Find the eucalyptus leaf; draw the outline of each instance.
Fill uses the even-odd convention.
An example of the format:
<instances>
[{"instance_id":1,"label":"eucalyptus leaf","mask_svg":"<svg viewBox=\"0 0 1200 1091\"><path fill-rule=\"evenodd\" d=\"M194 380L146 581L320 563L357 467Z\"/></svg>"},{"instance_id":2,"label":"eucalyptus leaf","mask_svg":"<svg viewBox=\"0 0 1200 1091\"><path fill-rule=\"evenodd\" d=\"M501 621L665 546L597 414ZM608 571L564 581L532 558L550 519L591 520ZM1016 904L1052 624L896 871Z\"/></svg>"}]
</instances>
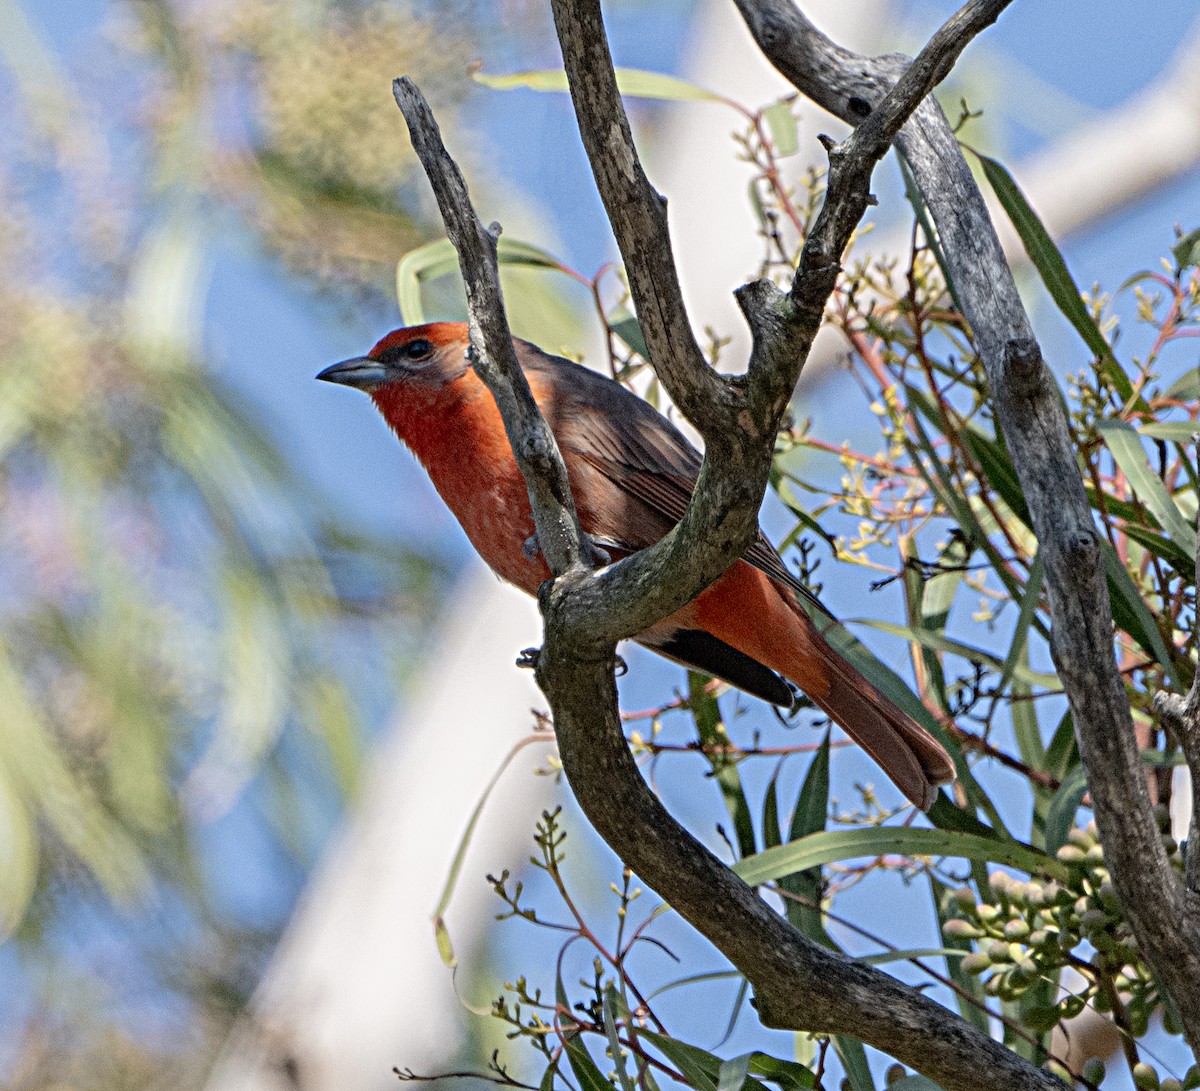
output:
<instances>
[{"instance_id":1,"label":"eucalyptus leaf","mask_svg":"<svg viewBox=\"0 0 1200 1091\"><path fill-rule=\"evenodd\" d=\"M1015 840L987 837L951 830L888 826L819 832L739 861L732 869L748 884L759 885L808 868L843 860L894 854L906 856L932 856L972 859L1005 864L1036 875L1066 878L1066 868L1042 852Z\"/></svg>"},{"instance_id":2,"label":"eucalyptus leaf","mask_svg":"<svg viewBox=\"0 0 1200 1091\"><path fill-rule=\"evenodd\" d=\"M684 101L725 101L722 96L681 78L653 71L623 67L616 67L617 88L623 96L638 98ZM475 81L496 90L509 90L521 88L542 92L569 92L569 86L563 69L544 69L505 74L489 74L478 71L471 74Z\"/></svg>"}]
</instances>

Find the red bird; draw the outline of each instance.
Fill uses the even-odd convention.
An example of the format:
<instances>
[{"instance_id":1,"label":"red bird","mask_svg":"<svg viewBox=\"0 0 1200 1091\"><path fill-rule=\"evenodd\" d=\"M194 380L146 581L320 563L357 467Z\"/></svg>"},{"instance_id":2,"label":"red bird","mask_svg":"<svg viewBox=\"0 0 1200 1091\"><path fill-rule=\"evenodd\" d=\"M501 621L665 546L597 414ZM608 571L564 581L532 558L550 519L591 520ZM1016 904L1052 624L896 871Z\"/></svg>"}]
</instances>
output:
<instances>
[{"instance_id":1,"label":"red bird","mask_svg":"<svg viewBox=\"0 0 1200 1091\"><path fill-rule=\"evenodd\" d=\"M681 664L715 676L755 696L784 707L794 704L791 681L864 748L911 801L925 810L934 803L937 786L954 780L954 765L941 744L887 698L831 647L795 597L806 593L762 533L744 556L693 601L637 636L637 642ZM367 391L398 438L413 451L480 555L501 578L532 594L551 573L535 546L536 530L524 481L515 462L496 403L467 360L468 332L464 323L435 323L392 331L365 356L334 364L316 377ZM583 530L615 560L657 542L681 519L700 469L701 456L668 420L620 384L569 361L548 355L530 343L514 338L516 354L536 400L560 446Z\"/></svg>"}]
</instances>

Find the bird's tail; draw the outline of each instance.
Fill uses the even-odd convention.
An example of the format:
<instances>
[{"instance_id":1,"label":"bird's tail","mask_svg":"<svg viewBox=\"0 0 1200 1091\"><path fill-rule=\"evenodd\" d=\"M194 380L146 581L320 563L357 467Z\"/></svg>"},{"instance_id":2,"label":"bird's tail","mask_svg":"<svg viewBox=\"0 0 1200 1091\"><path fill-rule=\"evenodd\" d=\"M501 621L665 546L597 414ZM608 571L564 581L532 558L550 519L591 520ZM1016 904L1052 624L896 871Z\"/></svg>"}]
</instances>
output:
<instances>
[{"instance_id":1,"label":"bird's tail","mask_svg":"<svg viewBox=\"0 0 1200 1091\"><path fill-rule=\"evenodd\" d=\"M799 603L791 603L804 637L786 648L777 649L772 666L796 684L874 760L912 803L927 811L936 798L938 786L955 780L955 765L944 747L925 729L874 686L830 644ZM814 673L823 677L824 686L815 682ZM820 662L814 672L813 656Z\"/></svg>"}]
</instances>

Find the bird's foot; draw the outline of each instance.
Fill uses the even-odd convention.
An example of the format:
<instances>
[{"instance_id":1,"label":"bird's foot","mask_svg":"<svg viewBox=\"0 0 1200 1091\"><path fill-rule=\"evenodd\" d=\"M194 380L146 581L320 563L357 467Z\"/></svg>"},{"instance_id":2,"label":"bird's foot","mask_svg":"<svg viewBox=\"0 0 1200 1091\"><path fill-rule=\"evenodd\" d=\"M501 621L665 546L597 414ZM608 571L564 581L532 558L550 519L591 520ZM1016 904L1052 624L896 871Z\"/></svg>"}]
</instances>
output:
<instances>
[{"instance_id":1,"label":"bird's foot","mask_svg":"<svg viewBox=\"0 0 1200 1091\"><path fill-rule=\"evenodd\" d=\"M610 554L604 549L598 545L595 539L585 535L586 541L591 553L592 562L595 567L601 567L606 566L611 563L612 559Z\"/></svg>"},{"instance_id":2,"label":"bird's foot","mask_svg":"<svg viewBox=\"0 0 1200 1091\"><path fill-rule=\"evenodd\" d=\"M591 559L594 567L601 567L610 564L612 559L610 554L589 536L585 535L585 541L591 555ZM541 559L541 552L540 543L536 533L527 538L523 544L522 551L526 559L532 562Z\"/></svg>"},{"instance_id":3,"label":"bird's foot","mask_svg":"<svg viewBox=\"0 0 1200 1091\"><path fill-rule=\"evenodd\" d=\"M519 654L516 660L516 667L523 669L536 669L539 661L541 648L531 647L522 650Z\"/></svg>"}]
</instances>

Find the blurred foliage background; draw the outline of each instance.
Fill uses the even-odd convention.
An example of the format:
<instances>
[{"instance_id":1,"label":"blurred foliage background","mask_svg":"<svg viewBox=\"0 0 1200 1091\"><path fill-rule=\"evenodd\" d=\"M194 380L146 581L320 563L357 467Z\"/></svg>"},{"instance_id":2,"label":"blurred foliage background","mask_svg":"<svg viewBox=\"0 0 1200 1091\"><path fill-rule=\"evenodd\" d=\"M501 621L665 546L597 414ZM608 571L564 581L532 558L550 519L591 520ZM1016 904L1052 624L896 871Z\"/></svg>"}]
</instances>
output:
<instances>
[{"instance_id":1,"label":"blurred foliage background","mask_svg":"<svg viewBox=\"0 0 1200 1091\"><path fill-rule=\"evenodd\" d=\"M385 715L420 626L428 621L445 574L440 562L333 521L302 472L289 463L268 423L223 378L202 333L213 241L255 250L310 286L316 307L357 306L384 324L397 255L432 232L411 184L412 161L387 90L398 67L416 72L451 126L469 52L484 29L466 5L323 4L297 0L195 4L134 0L76 12L87 28L86 63L65 64L20 0L0 0L0 101L6 121L0 141L0 620L0 938L19 990L6 999L5 1087L193 1086L255 978L332 817L356 791L367 728ZM258 855L274 861L267 912L243 913L223 895L209 830L251 813Z\"/></svg>"}]
</instances>

